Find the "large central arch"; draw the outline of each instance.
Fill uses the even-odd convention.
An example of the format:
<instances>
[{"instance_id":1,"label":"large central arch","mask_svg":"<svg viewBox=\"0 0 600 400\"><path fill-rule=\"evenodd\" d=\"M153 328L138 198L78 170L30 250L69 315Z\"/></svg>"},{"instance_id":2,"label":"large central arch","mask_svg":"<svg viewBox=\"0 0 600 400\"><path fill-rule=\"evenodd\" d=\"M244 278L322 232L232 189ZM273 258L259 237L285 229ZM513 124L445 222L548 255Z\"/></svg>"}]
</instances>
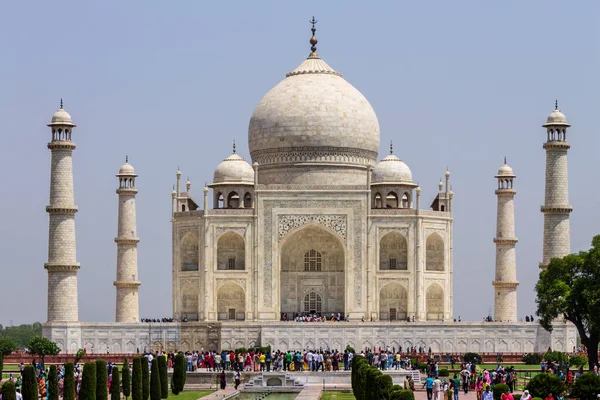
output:
<instances>
[{"instance_id":1,"label":"large central arch","mask_svg":"<svg viewBox=\"0 0 600 400\"><path fill-rule=\"evenodd\" d=\"M290 318L297 314L307 314L317 313L329 316L333 313L340 313L344 316L345 294L345 254L343 245L338 237L324 228L317 225L308 225L288 235L283 242L280 251L280 263L281 267L280 280L280 312Z\"/></svg>"}]
</instances>

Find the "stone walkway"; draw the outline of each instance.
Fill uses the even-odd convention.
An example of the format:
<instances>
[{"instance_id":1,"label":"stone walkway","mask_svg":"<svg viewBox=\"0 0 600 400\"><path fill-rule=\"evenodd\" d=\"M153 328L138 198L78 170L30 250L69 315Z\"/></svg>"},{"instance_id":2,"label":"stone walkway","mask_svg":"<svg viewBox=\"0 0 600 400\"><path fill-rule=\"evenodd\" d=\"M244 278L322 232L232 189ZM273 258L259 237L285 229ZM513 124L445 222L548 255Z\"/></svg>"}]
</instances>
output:
<instances>
[{"instance_id":1,"label":"stone walkway","mask_svg":"<svg viewBox=\"0 0 600 400\"><path fill-rule=\"evenodd\" d=\"M322 387L318 386L307 386L301 391L295 399L296 400L317 400L321 397L320 396L322 390Z\"/></svg>"},{"instance_id":2,"label":"stone walkway","mask_svg":"<svg viewBox=\"0 0 600 400\"><path fill-rule=\"evenodd\" d=\"M203 400L216 400L225 398L225 397L233 395L233 394L239 392L233 388L227 388L224 390L219 390L207 396L200 398Z\"/></svg>"}]
</instances>

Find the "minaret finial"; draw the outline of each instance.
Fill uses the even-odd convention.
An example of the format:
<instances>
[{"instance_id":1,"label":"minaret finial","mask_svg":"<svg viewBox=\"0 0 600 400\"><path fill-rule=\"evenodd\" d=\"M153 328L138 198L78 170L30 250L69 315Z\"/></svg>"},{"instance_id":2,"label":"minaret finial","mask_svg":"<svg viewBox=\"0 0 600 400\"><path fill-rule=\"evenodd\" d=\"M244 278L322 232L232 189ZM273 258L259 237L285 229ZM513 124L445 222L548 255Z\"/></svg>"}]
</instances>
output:
<instances>
[{"instance_id":1,"label":"minaret finial","mask_svg":"<svg viewBox=\"0 0 600 400\"><path fill-rule=\"evenodd\" d=\"M504 159L504 163L506 166L507 162L507 159L505 155Z\"/></svg>"},{"instance_id":2,"label":"minaret finial","mask_svg":"<svg viewBox=\"0 0 600 400\"><path fill-rule=\"evenodd\" d=\"M63 100L61 97L60 102L60 109L63 109Z\"/></svg>"},{"instance_id":3,"label":"minaret finial","mask_svg":"<svg viewBox=\"0 0 600 400\"><path fill-rule=\"evenodd\" d=\"M233 139L233 154L236 154L236 146L235 139Z\"/></svg>"},{"instance_id":4,"label":"minaret finial","mask_svg":"<svg viewBox=\"0 0 600 400\"><path fill-rule=\"evenodd\" d=\"M126 155L126 163L128 163L128 155Z\"/></svg>"},{"instance_id":5,"label":"minaret finial","mask_svg":"<svg viewBox=\"0 0 600 400\"><path fill-rule=\"evenodd\" d=\"M316 30L315 25L318 21L316 20L314 16L313 16L311 21L309 21L312 25L311 32L312 30L312 36L310 40L311 48L311 53L308 57L318 57L318 55L316 52L317 48L316 45L318 41L315 35Z\"/></svg>"},{"instance_id":6,"label":"minaret finial","mask_svg":"<svg viewBox=\"0 0 600 400\"><path fill-rule=\"evenodd\" d=\"M394 154L393 153L393 141L390 141L390 155Z\"/></svg>"},{"instance_id":7,"label":"minaret finial","mask_svg":"<svg viewBox=\"0 0 600 400\"><path fill-rule=\"evenodd\" d=\"M558 101L556 98L555 103L555 110L558 110Z\"/></svg>"}]
</instances>

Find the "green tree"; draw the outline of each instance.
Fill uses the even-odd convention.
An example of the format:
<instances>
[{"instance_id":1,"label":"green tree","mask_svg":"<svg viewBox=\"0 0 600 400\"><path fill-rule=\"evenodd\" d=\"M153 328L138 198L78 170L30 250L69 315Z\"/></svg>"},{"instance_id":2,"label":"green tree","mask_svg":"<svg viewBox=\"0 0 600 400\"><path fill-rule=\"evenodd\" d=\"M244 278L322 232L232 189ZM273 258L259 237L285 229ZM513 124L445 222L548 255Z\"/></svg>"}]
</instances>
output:
<instances>
[{"instance_id":1,"label":"green tree","mask_svg":"<svg viewBox=\"0 0 600 400\"><path fill-rule=\"evenodd\" d=\"M0 353L4 356L11 354L12 352L16 350L16 346L14 342L11 338L7 337L0 336Z\"/></svg>"},{"instance_id":2,"label":"green tree","mask_svg":"<svg viewBox=\"0 0 600 400\"><path fill-rule=\"evenodd\" d=\"M584 400L595 400L597 395L600 391L600 376L598 376L592 372L586 372L576 379L574 383L573 387L571 391L570 397L577 398Z\"/></svg>"},{"instance_id":3,"label":"green tree","mask_svg":"<svg viewBox=\"0 0 600 400\"><path fill-rule=\"evenodd\" d=\"M48 379L48 400L59 400L58 374L56 365L51 365L49 370Z\"/></svg>"},{"instance_id":4,"label":"green tree","mask_svg":"<svg viewBox=\"0 0 600 400\"><path fill-rule=\"evenodd\" d=\"M22 375L22 392L23 400L38 400L38 390L36 377L34 368L31 364L24 367Z\"/></svg>"},{"instance_id":5,"label":"green tree","mask_svg":"<svg viewBox=\"0 0 600 400\"><path fill-rule=\"evenodd\" d=\"M74 369L74 364L70 362L65 364L65 372L63 384L63 400L75 400L75 392Z\"/></svg>"},{"instance_id":6,"label":"green tree","mask_svg":"<svg viewBox=\"0 0 600 400\"><path fill-rule=\"evenodd\" d=\"M120 400L120 391L121 393L120 384L120 375L117 366L113 366L111 373L111 387L110 392L111 396L111 400Z\"/></svg>"},{"instance_id":7,"label":"green tree","mask_svg":"<svg viewBox=\"0 0 600 400\"><path fill-rule=\"evenodd\" d=\"M569 358L568 363L570 367L573 367L580 368L587 364L588 362L588 358L582 355L574 355Z\"/></svg>"},{"instance_id":8,"label":"green tree","mask_svg":"<svg viewBox=\"0 0 600 400\"><path fill-rule=\"evenodd\" d=\"M79 400L96 400L96 364L93 362L86 362L84 365L80 391L79 392Z\"/></svg>"},{"instance_id":9,"label":"green tree","mask_svg":"<svg viewBox=\"0 0 600 400\"><path fill-rule=\"evenodd\" d=\"M44 366L44 359L46 355L54 355L59 354L61 350L56 344L56 343L49 340L40 336L34 336L29 343L28 348L30 353L40 356L42 366Z\"/></svg>"},{"instance_id":10,"label":"green tree","mask_svg":"<svg viewBox=\"0 0 600 400\"><path fill-rule=\"evenodd\" d=\"M150 382L151 386L150 395L150 400L161 400L161 382L158 362L157 358L153 358L151 366L151 378Z\"/></svg>"},{"instance_id":11,"label":"green tree","mask_svg":"<svg viewBox=\"0 0 600 400\"><path fill-rule=\"evenodd\" d=\"M141 359L142 382L142 396L143 400L148 400L150 395L150 373L148 364L149 364L148 358L144 356Z\"/></svg>"},{"instance_id":12,"label":"green tree","mask_svg":"<svg viewBox=\"0 0 600 400\"><path fill-rule=\"evenodd\" d=\"M128 364L127 359L125 359L123 364L122 377L122 381L123 395L127 400L131 394L131 376L130 369Z\"/></svg>"},{"instance_id":13,"label":"green tree","mask_svg":"<svg viewBox=\"0 0 600 400\"><path fill-rule=\"evenodd\" d=\"M183 391L186 379L186 363L185 356L180 353L175 356L174 369L172 377L171 388L173 394L178 395L182 391Z\"/></svg>"},{"instance_id":14,"label":"green tree","mask_svg":"<svg viewBox=\"0 0 600 400\"><path fill-rule=\"evenodd\" d=\"M382 399L388 399L390 395L393 385L392 377L387 374L382 374L377 377L377 398Z\"/></svg>"},{"instance_id":15,"label":"green tree","mask_svg":"<svg viewBox=\"0 0 600 400\"><path fill-rule=\"evenodd\" d=\"M541 317L540 323L548 332L553 330L553 321L559 318L572 322L577 329L582 342L587 348L589 357L588 362L590 370L598 360L598 347L600 340L600 300L597 295L597 289L600 285L600 234L592 239L592 249L560 258L553 258L546 269L542 270L536 286L537 298L537 315Z\"/></svg>"},{"instance_id":16,"label":"green tree","mask_svg":"<svg viewBox=\"0 0 600 400\"><path fill-rule=\"evenodd\" d=\"M96 400L108 400L108 387L107 383L108 379L107 372L107 365L105 360L95 360L96 368Z\"/></svg>"},{"instance_id":17,"label":"green tree","mask_svg":"<svg viewBox=\"0 0 600 400\"><path fill-rule=\"evenodd\" d=\"M143 400L143 382L142 361L140 357L133 357L132 376L132 400Z\"/></svg>"},{"instance_id":18,"label":"green tree","mask_svg":"<svg viewBox=\"0 0 600 400\"><path fill-rule=\"evenodd\" d=\"M158 365L160 377L161 389L161 399L168 399L168 375L167 364L166 359L164 355L160 355L158 358Z\"/></svg>"},{"instance_id":19,"label":"green tree","mask_svg":"<svg viewBox=\"0 0 600 400\"><path fill-rule=\"evenodd\" d=\"M8 380L2 384L1 395L2 393L2 399L5 400L16 400L16 390L15 385L12 381Z\"/></svg>"},{"instance_id":20,"label":"green tree","mask_svg":"<svg viewBox=\"0 0 600 400\"><path fill-rule=\"evenodd\" d=\"M546 373L540 373L532 378L527 385L526 388L530 393L534 397L539 397L543 399L550 393L557 395L565 389L564 385L560 378L554 374Z\"/></svg>"},{"instance_id":21,"label":"green tree","mask_svg":"<svg viewBox=\"0 0 600 400\"><path fill-rule=\"evenodd\" d=\"M494 400L501 400L502 396L502 394L510 392L510 389L508 385L500 383L493 386L493 396Z\"/></svg>"},{"instance_id":22,"label":"green tree","mask_svg":"<svg viewBox=\"0 0 600 400\"><path fill-rule=\"evenodd\" d=\"M3 370L3 357L4 357L2 353L0 351L0 379L1 381Z\"/></svg>"}]
</instances>

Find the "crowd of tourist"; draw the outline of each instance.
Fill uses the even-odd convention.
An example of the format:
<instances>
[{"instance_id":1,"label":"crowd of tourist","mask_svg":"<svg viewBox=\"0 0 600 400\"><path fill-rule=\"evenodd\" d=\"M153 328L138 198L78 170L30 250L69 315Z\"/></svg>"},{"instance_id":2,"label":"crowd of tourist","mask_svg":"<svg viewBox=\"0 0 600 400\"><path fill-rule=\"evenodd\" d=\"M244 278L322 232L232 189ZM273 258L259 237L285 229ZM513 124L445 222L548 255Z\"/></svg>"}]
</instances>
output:
<instances>
[{"instance_id":1,"label":"crowd of tourist","mask_svg":"<svg viewBox=\"0 0 600 400\"><path fill-rule=\"evenodd\" d=\"M173 322L177 322L172 318L162 317L164 318L142 318L139 320L143 323L160 323Z\"/></svg>"}]
</instances>

